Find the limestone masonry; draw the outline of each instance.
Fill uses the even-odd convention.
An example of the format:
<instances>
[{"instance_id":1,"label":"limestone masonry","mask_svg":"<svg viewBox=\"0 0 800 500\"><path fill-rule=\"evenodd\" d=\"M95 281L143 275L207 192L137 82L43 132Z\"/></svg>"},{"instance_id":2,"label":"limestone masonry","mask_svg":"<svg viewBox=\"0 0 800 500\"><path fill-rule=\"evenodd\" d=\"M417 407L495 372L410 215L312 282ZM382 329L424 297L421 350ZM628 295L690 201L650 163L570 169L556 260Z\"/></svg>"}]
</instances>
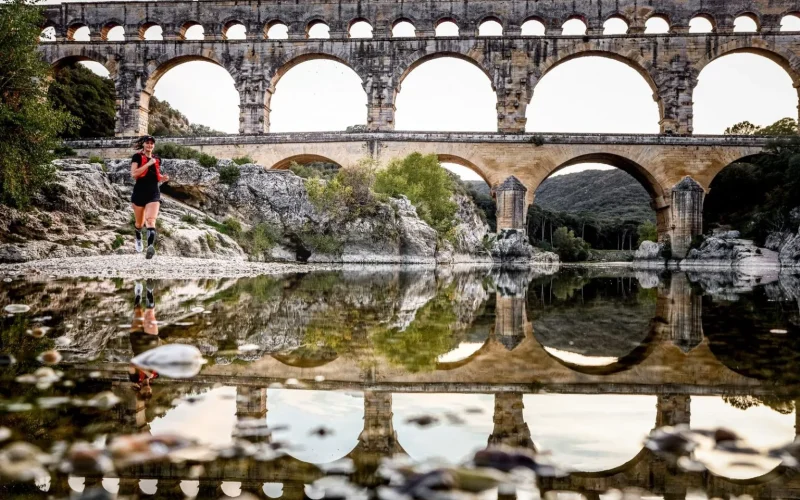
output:
<instances>
[{"instance_id":1,"label":"limestone masonry","mask_svg":"<svg viewBox=\"0 0 800 500\"><path fill-rule=\"evenodd\" d=\"M557 64L585 55L610 57L634 68L648 83L659 106L662 135L692 135L692 95L702 69L714 59L737 51L761 54L780 64L800 88L800 33L780 32L782 17L800 12L800 3L793 0L710 0L618 1L576 0L439 2L333 1L274 2L264 1L203 1L95 2L46 5L44 27L55 30L55 41L41 43L42 54L55 67L88 60L104 64L115 83L117 100L116 136L135 136L147 132L149 101L158 80L172 67L191 60L211 61L225 68L233 77L240 96L240 134L269 133L270 98L278 81L292 66L312 58L332 59L347 65L360 76L367 98L367 132L391 133L394 129L395 99L404 78L422 62L441 56L458 57L476 65L489 77L497 97L497 129L500 134L524 134L526 109L538 81ZM637 138L605 145L566 137L556 146L537 147L535 137L528 144L506 143L487 133L487 143L417 142L408 134L398 133L380 146L398 154L418 148L478 170L494 187L513 175L527 188L526 200L529 204L542 177L565 164L601 159L634 173L652 193L662 239L680 234L684 239L701 226L695 215L701 214L703 192L691 198L700 206L668 211L674 186L688 174L706 190L713 176L724 166L758 149L698 137L696 143L671 147L666 157L662 145L641 145ZM271 163L278 167L291 156L315 155L324 158L340 154L349 160L356 153L364 157L363 145L375 146L375 141L347 140L308 147L298 134L279 146L244 137L239 145L263 162L277 151L287 156ZM603 23L611 18L621 18L630 26L626 35L603 35ZM585 36L561 36L563 22L577 18L588 26ZM644 34L645 22L654 17L665 19L671 28L668 34ZM366 21L373 27L373 38L348 38L352 23ZM503 36L478 37L478 26L489 19L503 26ZM537 20L545 26L545 36L521 36L521 25L528 20ZM714 29L712 33L689 34L689 22L698 16L709 20ZM742 15L756 21L757 32L733 33L734 20ZM414 24L416 37L392 38L392 28L402 20ZM459 26L458 37L435 37L436 25L450 20ZM330 39L308 39L308 29L321 22L330 28ZM211 138L202 147L214 151L233 149L229 138ZM278 23L288 27L288 39L268 39L267 31ZM185 40L186 29L198 24L204 28L205 40ZM246 40L228 40L227 31L236 24L246 27ZM143 40L145 31L156 24L162 28L164 41ZM106 41L109 30L123 26L126 41ZM85 26L90 30L90 42L73 41L75 30ZM554 149L560 163L554 166L539 156ZM109 144L101 141L79 147L84 151L108 148ZM674 219L684 212L693 214L691 224ZM374 157L380 153L372 148L365 153Z\"/></svg>"}]
</instances>

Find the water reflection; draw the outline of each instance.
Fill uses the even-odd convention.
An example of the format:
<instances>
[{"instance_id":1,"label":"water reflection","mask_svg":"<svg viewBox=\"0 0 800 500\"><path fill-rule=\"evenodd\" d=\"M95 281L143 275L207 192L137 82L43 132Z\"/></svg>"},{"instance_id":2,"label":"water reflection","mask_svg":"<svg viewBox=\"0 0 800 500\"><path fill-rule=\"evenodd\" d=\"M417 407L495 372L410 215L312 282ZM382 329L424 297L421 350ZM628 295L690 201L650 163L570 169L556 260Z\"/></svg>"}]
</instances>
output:
<instances>
[{"instance_id":1,"label":"water reflection","mask_svg":"<svg viewBox=\"0 0 800 500\"><path fill-rule=\"evenodd\" d=\"M309 485L347 458L356 470L347 472L358 486L373 488L386 482L378 473L380 458L403 452L419 463L439 458L451 463L463 462L485 446L502 444L552 453L553 459L576 471L565 478L539 478L539 489L603 493L612 488L638 487L658 495L701 487L710 495L747 494L764 497L794 489L792 474L782 472L779 459L767 459L757 468L726 461L709 463L710 475L758 482L756 487L669 468L642 445L644 436L655 427L688 423L692 428L732 427L762 451L794 440L800 347L800 278L788 274L755 278L731 274L644 273L614 269L569 269L556 273L467 268L463 269L392 269L312 273L242 279L177 280L142 283L119 280L15 280L0 287L0 305L25 304L31 311L3 316L0 325L0 354L12 354L17 362L0 368L0 426L9 428L14 436L47 451L60 442L107 442L122 434L182 435L216 451L241 447L237 421L262 421L275 432L252 438L257 443L282 447L285 457L264 461L224 455L198 468L192 462L143 464L99 477L54 474L33 491L14 483L14 495L45 490L55 498L99 486L122 497L149 494L210 498L247 492L263 497L299 498L322 495ZM178 343L197 346L208 361L198 376L174 381L131 366L131 358L158 346ZM46 386L20 383L40 370L39 354L55 348L64 357L54 368L63 373ZM112 408L81 403L108 390L122 401Z\"/></svg>"}]
</instances>

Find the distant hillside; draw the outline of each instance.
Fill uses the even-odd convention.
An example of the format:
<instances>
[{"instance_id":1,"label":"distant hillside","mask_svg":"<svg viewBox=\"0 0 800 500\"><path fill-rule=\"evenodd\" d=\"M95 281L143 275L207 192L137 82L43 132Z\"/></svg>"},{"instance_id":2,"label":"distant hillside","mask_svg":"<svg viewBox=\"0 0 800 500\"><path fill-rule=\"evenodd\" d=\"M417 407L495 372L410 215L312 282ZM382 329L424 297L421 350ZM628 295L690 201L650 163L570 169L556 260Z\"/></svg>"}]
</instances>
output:
<instances>
[{"instance_id":1,"label":"distant hillside","mask_svg":"<svg viewBox=\"0 0 800 500\"><path fill-rule=\"evenodd\" d=\"M201 136L224 135L226 134L204 125L191 124L186 116L176 109L172 108L168 102L158 100L154 95L150 100L150 112L148 124L148 130L151 135L158 136L184 136L188 135Z\"/></svg>"},{"instance_id":2,"label":"distant hillside","mask_svg":"<svg viewBox=\"0 0 800 500\"><path fill-rule=\"evenodd\" d=\"M650 205L650 196L641 184L630 175L619 169L611 170L591 170L549 178L542 183L536 192L535 204L547 210L573 214L590 213L597 218L608 219L614 218L642 222L648 221L655 222L655 214Z\"/></svg>"}]
</instances>

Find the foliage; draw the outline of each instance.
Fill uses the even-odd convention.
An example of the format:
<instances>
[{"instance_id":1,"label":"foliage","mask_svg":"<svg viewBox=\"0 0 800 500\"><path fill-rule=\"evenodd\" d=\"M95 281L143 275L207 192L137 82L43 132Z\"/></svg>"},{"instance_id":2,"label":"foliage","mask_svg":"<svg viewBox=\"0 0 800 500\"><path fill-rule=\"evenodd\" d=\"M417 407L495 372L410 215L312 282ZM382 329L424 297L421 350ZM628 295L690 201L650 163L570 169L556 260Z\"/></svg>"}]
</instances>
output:
<instances>
[{"instance_id":1,"label":"foliage","mask_svg":"<svg viewBox=\"0 0 800 500\"><path fill-rule=\"evenodd\" d=\"M780 231L796 231L796 225L792 225L790 213L793 208L800 206L800 139L793 136L772 143L765 148L764 152L726 167L713 180L704 202L704 232L717 228L733 228L739 230L743 237L754 239L757 245L762 245L770 233ZM769 127L780 128L783 120Z\"/></svg>"},{"instance_id":2,"label":"foliage","mask_svg":"<svg viewBox=\"0 0 800 500\"><path fill-rule=\"evenodd\" d=\"M111 247L114 251L115 250L119 248L124 244L124 240L122 236L118 234L115 237L114 241L112 242Z\"/></svg>"},{"instance_id":3,"label":"foliage","mask_svg":"<svg viewBox=\"0 0 800 500\"><path fill-rule=\"evenodd\" d=\"M148 133L155 136L209 136L226 135L223 132L212 129L208 126L196 124L191 124L187 117L177 110L171 107L168 102L160 100L153 96L150 99L148 126Z\"/></svg>"},{"instance_id":4,"label":"foliage","mask_svg":"<svg viewBox=\"0 0 800 500\"><path fill-rule=\"evenodd\" d=\"M334 220L344 222L372 212L376 206L376 202L373 190L376 166L373 160L362 160L356 165L339 169L333 178L327 181L317 176L306 178L305 185L310 200L318 210L328 212Z\"/></svg>"},{"instance_id":5,"label":"foliage","mask_svg":"<svg viewBox=\"0 0 800 500\"><path fill-rule=\"evenodd\" d=\"M198 220L196 216L194 214L186 212L188 213L184 214L181 218L181 221L192 225L196 224Z\"/></svg>"},{"instance_id":6,"label":"foliage","mask_svg":"<svg viewBox=\"0 0 800 500\"><path fill-rule=\"evenodd\" d=\"M344 246L344 242L336 236L331 234L325 234L314 232L301 233L300 238L305 246L309 248L312 252L333 255L339 255L342 253Z\"/></svg>"},{"instance_id":7,"label":"foliage","mask_svg":"<svg viewBox=\"0 0 800 500\"><path fill-rule=\"evenodd\" d=\"M227 235L234 239L249 256L259 259L264 258L264 253L275 246L280 240L282 236L281 230L267 223L260 223L252 227L248 230L244 231L241 223L236 219L232 217L226 218L223 223L219 223L210 218L206 217L203 222L207 225L213 227L220 233Z\"/></svg>"},{"instance_id":8,"label":"foliage","mask_svg":"<svg viewBox=\"0 0 800 500\"><path fill-rule=\"evenodd\" d=\"M208 168L215 168L219 162L216 157L198 151L190 147L168 142L166 143L158 143L154 151L157 156L167 159L181 159L196 160L202 166Z\"/></svg>"},{"instance_id":9,"label":"foliage","mask_svg":"<svg viewBox=\"0 0 800 500\"><path fill-rule=\"evenodd\" d=\"M73 157L77 156L77 152L73 149L64 145L54 147L53 152L54 156L60 158L69 157Z\"/></svg>"},{"instance_id":10,"label":"foliage","mask_svg":"<svg viewBox=\"0 0 800 500\"><path fill-rule=\"evenodd\" d=\"M109 78L101 77L85 67L78 65L64 67L56 72L48 90L48 97L55 107L66 111L79 120L80 127L64 132L61 137L72 139L94 137L113 137L115 130L115 91L114 82Z\"/></svg>"},{"instance_id":11,"label":"foliage","mask_svg":"<svg viewBox=\"0 0 800 500\"><path fill-rule=\"evenodd\" d=\"M29 206L33 196L54 178L54 170L50 163L53 158L51 151L60 145L59 136L74 129L77 123L67 112L56 109L47 98L47 92L42 82L47 80L50 70L49 65L43 61L37 49L37 41L41 31L42 19L41 10L31 0L13 0L3 4L0 19L0 138L0 202L22 208Z\"/></svg>"},{"instance_id":12,"label":"foliage","mask_svg":"<svg viewBox=\"0 0 800 500\"><path fill-rule=\"evenodd\" d=\"M224 231L222 232L234 237L241 235L242 231L242 226L240 222L236 219L232 217L227 217L223 222Z\"/></svg>"},{"instance_id":13,"label":"foliage","mask_svg":"<svg viewBox=\"0 0 800 500\"><path fill-rule=\"evenodd\" d=\"M216 251L217 245L217 240L214 236L214 235L209 232L206 232L205 235L206 241L209 248L212 252Z\"/></svg>"},{"instance_id":14,"label":"foliage","mask_svg":"<svg viewBox=\"0 0 800 500\"><path fill-rule=\"evenodd\" d=\"M242 157L237 157L232 159L232 161L238 165L250 164L255 163L253 159L251 157L247 156L240 156Z\"/></svg>"},{"instance_id":15,"label":"foliage","mask_svg":"<svg viewBox=\"0 0 800 500\"><path fill-rule=\"evenodd\" d=\"M414 153L404 158L394 160L383 170L377 173L375 184L375 192L385 194L393 197L406 196L415 207L420 218L430 225L441 235L447 234L454 226L457 206L451 199L454 193L455 187L454 181L446 170L441 167L437 155L433 154L425 156L418 153Z\"/></svg>"},{"instance_id":16,"label":"foliage","mask_svg":"<svg viewBox=\"0 0 800 500\"><path fill-rule=\"evenodd\" d=\"M382 353L391 362L397 365L402 366L412 372L427 371L435 369L438 357L450 351L454 346L454 332L452 327L458 320L453 307L456 302L454 286L440 291L435 297L424 306L418 310L414 319L404 330L394 328L375 332L372 338L373 344L378 352Z\"/></svg>"},{"instance_id":17,"label":"foliage","mask_svg":"<svg viewBox=\"0 0 800 500\"><path fill-rule=\"evenodd\" d=\"M231 165L219 168L219 181L225 184L232 185L237 183L240 177L241 173L237 165Z\"/></svg>"},{"instance_id":18,"label":"foliage","mask_svg":"<svg viewBox=\"0 0 800 500\"><path fill-rule=\"evenodd\" d=\"M555 231L553 238L553 246L562 261L569 262L574 262L583 261L587 259L590 246L581 238L575 236L573 231L569 230L565 227L561 227Z\"/></svg>"},{"instance_id":19,"label":"foliage","mask_svg":"<svg viewBox=\"0 0 800 500\"><path fill-rule=\"evenodd\" d=\"M724 135L748 135L771 136L794 136L798 134L798 124L796 120L788 117L780 120L768 126L762 127L747 121L740 122L726 129Z\"/></svg>"},{"instance_id":20,"label":"foliage","mask_svg":"<svg viewBox=\"0 0 800 500\"><path fill-rule=\"evenodd\" d=\"M103 164L103 160L102 157L94 155L93 155L88 158L89 163L98 163Z\"/></svg>"},{"instance_id":21,"label":"foliage","mask_svg":"<svg viewBox=\"0 0 800 500\"><path fill-rule=\"evenodd\" d=\"M653 222L647 221L638 227L638 231L639 239L638 237L637 248L645 241L658 242L657 233L657 227Z\"/></svg>"},{"instance_id":22,"label":"foliage","mask_svg":"<svg viewBox=\"0 0 800 500\"><path fill-rule=\"evenodd\" d=\"M469 195L476 206L480 211L483 220L489 225L491 232L496 232L496 201L491 195L490 188L486 182L481 181L459 181L464 187L465 193Z\"/></svg>"},{"instance_id":23,"label":"foliage","mask_svg":"<svg viewBox=\"0 0 800 500\"><path fill-rule=\"evenodd\" d=\"M299 164L293 160L290 164L289 169L291 171L296 175L305 179L314 178L321 178L325 180L329 180L336 176L340 168L338 165L332 163L320 162L312 162L305 164Z\"/></svg>"}]
</instances>

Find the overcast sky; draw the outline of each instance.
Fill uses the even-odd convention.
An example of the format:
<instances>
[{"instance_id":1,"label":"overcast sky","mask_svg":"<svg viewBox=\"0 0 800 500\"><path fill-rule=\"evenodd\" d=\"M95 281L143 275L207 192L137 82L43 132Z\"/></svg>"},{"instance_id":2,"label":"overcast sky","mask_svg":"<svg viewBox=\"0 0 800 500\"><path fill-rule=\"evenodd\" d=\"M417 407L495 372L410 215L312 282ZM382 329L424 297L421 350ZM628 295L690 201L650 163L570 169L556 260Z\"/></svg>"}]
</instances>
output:
<instances>
[{"instance_id":1,"label":"overcast sky","mask_svg":"<svg viewBox=\"0 0 800 500\"><path fill-rule=\"evenodd\" d=\"M527 132L659 133L659 113L649 85L636 71L620 62L600 57L582 57L556 67L537 84L527 112ZM784 117L797 117L798 96L787 73L774 62L753 54L733 54L714 61L704 69L694 94L694 134L720 134L729 126L744 119L765 126ZM422 64L408 75L396 100L396 130L496 131L496 98L488 78L474 65L455 58L440 58ZM342 130L351 125L366 123L366 95L357 74L342 64L326 60L315 60L296 65L278 83L270 104L270 123L272 132ZM172 69L156 84L155 95L184 113L191 122L203 124L227 133L238 132L238 96L233 80L224 69L207 62L189 62ZM565 33L580 33L584 26L571 22L565 25ZM369 36L370 28L354 26L351 36ZM440 27L440 34L457 34L453 24ZM800 20L784 24L785 29L800 29ZM159 28L151 28L146 37L159 39ZM327 36L326 29L320 25L311 36ZM499 34L498 26L483 27L486 34ZM626 28L609 22L609 33ZM477 175L463 168L458 172L478 180ZM410 26L401 27L399 35L409 35ZM197 27L191 36L202 37L201 28ZM747 24L738 23L738 29L748 29ZM587 167L577 166L568 170L574 171ZM269 33L277 38L285 33ZM89 36L80 32L79 38Z\"/></svg>"}]
</instances>

